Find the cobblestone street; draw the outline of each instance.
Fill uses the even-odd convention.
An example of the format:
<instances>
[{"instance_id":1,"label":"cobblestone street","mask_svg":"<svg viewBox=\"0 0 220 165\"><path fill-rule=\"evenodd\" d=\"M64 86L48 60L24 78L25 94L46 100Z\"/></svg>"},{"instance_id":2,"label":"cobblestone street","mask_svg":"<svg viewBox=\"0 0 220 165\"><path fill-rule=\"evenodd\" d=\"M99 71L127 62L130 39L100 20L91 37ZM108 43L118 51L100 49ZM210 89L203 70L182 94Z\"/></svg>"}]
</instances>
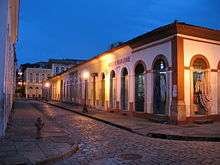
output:
<instances>
[{"instance_id":1,"label":"cobblestone street","mask_svg":"<svg viewBox=\"0 0 220 165\"><path fill-rule=\"evenodd\" d=\"M37 113L36 116L39 115L43 116L47 129L43 131L43 135L44 139L51 138L57 140L57 143L61 142L67 145L73 143L78 144L80 150L70 157L56 162L57 165L68 164L92 164L90 165L99 164L153 164L199 164L203 165L210 164L216 165L220 164L220 143L216 142L190 142L167 140L155 139L142 136L135 134L129 132L103 123L74 113L41 102L33 101L24 102L19 100L19 106L28 107L34 107L31 113ZM34 119L29 119L30 114L24 115L24 112L23 115L18 117L26 119L22 122L26 123ZM57 135L46 125L52 122L57 131ZM69 145L64 148L69 150ZM60 133L66 135L61 137ZM30 142L29 145L33 144L35 142ZM6 135L9 137L14 135ZM47 153L51 151L43 151ZM46 141L49 145L49 141Z\"/></svg>"}]
</instances>

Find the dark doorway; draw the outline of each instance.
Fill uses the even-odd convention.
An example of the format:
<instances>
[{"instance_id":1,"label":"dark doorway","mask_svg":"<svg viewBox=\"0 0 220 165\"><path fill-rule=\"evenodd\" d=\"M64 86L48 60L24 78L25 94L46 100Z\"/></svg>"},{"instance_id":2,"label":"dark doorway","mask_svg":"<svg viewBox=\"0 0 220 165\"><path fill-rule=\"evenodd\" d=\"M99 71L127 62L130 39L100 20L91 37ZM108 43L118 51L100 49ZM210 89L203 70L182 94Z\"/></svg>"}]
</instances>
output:
<instances>
[{"instance_id":1,"label":"dark doorway","mask_svg":"<svg viewBox=\"0 0 220 165\"><path fill-rule=\"evenodd\" d=\"M153 105L153 109L155 114L165 114L166 103L167 99L166 74L166 67L167 67L164 61L165 60L159 59L154 63L153 70L154 68L154 88Z\"/></svg>"},{"instance_id":2,"label":"dark doorway","mask_svg":"<svg viewBox=\"0 0 220 165\"><path fill-rule=\"evenodd\" d=\"M128 108L128 72L126 68L124 68L122 69L121 78L121 109L123 110L127 110Z\"/></svg>"},{"instance_id":3,"label":"dark doorway","mask_svg":"<svg viewBox=\"0 0 220 165\"><path fill-rule=\"evenodd\" d=\"M115 72L113 71L111 71L110 76L110 108L115 108L116 106L116 81Z\"/></svg>"},{"instance_id":4,"label":"dark doorway","mask_svg":"<svg viewBox=\"0 0 220 165\"><path fill-rule=\"evenodd\" d=\"M105 104L105 75L103 72L102 76L101 85L101 105L104 106Z\"/></svg>"},{"instance_id":5,"label":"dark doorway","mask_svg":"<svg viewBox=\"0 0 220 165\"><path fill-rule=\"evenodd\" d=\"M144 112L144 104L145 100L144 89L144 72L145 68L144 68L143 64L140 63L136 66L135 71L135 110L138 112Z\"/></svg>"}]
</instances>

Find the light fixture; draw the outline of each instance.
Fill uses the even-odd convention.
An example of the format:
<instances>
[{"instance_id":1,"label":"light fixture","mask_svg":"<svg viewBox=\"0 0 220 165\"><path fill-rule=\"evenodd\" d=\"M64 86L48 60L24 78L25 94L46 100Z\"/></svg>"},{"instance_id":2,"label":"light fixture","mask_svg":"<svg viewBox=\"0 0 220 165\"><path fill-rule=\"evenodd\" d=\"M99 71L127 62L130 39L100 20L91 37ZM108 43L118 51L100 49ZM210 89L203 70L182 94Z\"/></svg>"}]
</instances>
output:
<instances>
[{"instance_id":1,"label":"light fixture","mask_svg":"<svg viewBox=\"0 0 220 165\"><path fill-rule=\"evenodd\" d=\"M89 73L88 71L84 71L82 75L83 79L86 80L88 79L90 74Z\"/></svg>"},{"instance_id":2,"label":"light fixture","mask_svg":"<svg viewBox=\"0 0 220 165\"><path fill-rule=\"evenodd\" d=\"M50 86L50 83L48 82L47 82L43 85L47 88L51 87Z\"/></svg>"}]
</instances>

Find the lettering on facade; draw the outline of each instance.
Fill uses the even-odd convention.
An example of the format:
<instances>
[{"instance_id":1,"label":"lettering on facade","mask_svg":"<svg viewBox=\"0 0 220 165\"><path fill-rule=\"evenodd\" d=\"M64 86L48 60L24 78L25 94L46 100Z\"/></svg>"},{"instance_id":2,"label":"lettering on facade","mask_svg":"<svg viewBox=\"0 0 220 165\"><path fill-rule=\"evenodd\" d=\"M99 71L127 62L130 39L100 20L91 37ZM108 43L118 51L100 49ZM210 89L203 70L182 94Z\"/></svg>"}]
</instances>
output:
<instances>
[{"instance_id":1,"label":"lettering on facade","mask_svg":"<svg viewBox=\"0 0 220 165\"><path fill-rule=\"evenodd\" d=\"M109 67L114 66L118 66L126 63L131 61L131 57L129 55L128 57L124 57L126 58L119 59L109 64Z\"/></svg>"}]
</instances>

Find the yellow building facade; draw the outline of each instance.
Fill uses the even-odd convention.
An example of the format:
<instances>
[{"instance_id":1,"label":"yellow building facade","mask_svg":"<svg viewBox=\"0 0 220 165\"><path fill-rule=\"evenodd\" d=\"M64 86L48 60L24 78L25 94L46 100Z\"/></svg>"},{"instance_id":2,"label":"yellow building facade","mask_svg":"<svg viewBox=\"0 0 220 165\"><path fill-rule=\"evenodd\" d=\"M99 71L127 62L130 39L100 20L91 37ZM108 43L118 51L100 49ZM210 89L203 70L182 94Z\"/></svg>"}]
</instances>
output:
<instances>
[{"instance_id":1,"label":"yellow building facade","mask_svg":"<svg viewBox=\"0 0 220 165\"><path fill-rule=\"evenodd\" d=\"M220 109L220 63L220 31L181 23L175 22L139 36L72 68L59 75L54 77L50 80L52 87L52 100L75 103L76 104L85 104L90 107L106 111L112 111L132 114L138 116L154 118L179 122L184 122L190 120L207 117L215 119L219 119Z\"/></svg>"}]
</instances>

